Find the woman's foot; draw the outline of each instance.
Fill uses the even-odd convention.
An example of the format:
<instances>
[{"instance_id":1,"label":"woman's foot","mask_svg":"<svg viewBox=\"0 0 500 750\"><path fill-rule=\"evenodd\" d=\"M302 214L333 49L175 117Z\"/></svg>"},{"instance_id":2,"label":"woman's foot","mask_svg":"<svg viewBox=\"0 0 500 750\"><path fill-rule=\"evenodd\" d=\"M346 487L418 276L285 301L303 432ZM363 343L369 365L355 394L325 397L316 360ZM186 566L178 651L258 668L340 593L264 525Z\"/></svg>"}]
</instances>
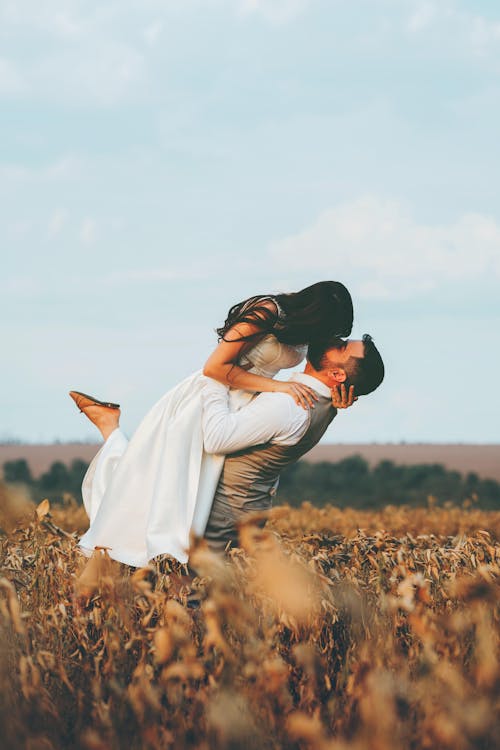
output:
<instances>
[{"instance_id":1,"label":"woman's foot","mask_svg":"<svg viewBox=\"0 0 500 750\"><path fill-rule=\"evenodd\" d=\"M99 429L105 441L113 431L119 427L119 420L121 413L117 404L104 405L106 404L86 395L76 391L71 391L68 393L82 413Z\"/></svg>"}]
</instances>

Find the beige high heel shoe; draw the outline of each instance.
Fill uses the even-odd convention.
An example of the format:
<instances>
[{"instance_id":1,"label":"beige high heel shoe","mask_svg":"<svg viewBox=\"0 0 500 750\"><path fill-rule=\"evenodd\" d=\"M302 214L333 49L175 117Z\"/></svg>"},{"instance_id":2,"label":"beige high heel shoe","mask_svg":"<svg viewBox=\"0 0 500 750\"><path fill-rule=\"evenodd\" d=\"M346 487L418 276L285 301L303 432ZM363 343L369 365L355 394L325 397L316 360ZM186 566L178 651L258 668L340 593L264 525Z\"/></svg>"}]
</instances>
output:
<instances>
[{"instance_id":1,"label":"beige high heel shoe","mask_svg":"<svg viewBox=\"0 0 500 750\"><path fill-rule=\"evenodd\" d=\"M82 413L85 408L92 406L102 406L113 409L118 409L120 408L119 404L114 403L110 402L101 401L87 394L81 392L75 391L70 391L69 394L74 401L76 405Z\"/></svg>"}]
</instances>

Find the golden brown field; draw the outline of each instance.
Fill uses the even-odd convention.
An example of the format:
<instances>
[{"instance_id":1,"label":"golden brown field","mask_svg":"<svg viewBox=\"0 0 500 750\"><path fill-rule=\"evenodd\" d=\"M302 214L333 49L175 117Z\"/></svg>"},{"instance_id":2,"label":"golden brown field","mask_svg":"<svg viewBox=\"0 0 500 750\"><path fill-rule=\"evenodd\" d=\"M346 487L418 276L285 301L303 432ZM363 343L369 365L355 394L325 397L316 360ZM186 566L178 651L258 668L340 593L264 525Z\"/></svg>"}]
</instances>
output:
<instances>
[{"instance_id":1,"label":"golden brown field","mask_svg":"<svg viewBox=\"0 0 500 750\"><path fill-rule=\"evenodd\" d=\"M500 606L500 512L482 512L472 508L388 508L376 513L327 508L275 509L264 532L251 522L242 529L241 548L233 551L229 563L217 559L199 544L191 557L199 574L191 586L200 601L199 606L182 576L182 569L166 562L135 571L114 563L100 551L88 563L76 550L76 537L87 526L83 510L72 503L51 511L45 501L36 512L21 496L1 491L0 668L0 715L2 748L41 750L68 748L95 750L176 748L345 750L492 749L500 747Z\"/></svg>"}]
</instances>

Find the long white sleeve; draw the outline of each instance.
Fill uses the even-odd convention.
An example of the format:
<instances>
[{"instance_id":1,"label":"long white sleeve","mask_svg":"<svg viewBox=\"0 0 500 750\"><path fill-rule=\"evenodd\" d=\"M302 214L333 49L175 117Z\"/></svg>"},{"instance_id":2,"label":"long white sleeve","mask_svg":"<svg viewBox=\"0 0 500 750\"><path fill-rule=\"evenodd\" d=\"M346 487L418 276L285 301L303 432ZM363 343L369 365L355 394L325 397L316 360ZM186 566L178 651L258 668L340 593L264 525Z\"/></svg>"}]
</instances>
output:
<instances>
[{"instance_id":1,"label":"long white sleeve","mask_svg":"<svg viewBox=\"0 0 500 750\"><path fill-rule=\"evenodd\" d=\"M226 454L252 446L268 442L290 445L296 444L304 434L309 424L309 412L298 406L288 394L278 393L262 393L255 397L248 405L233 413L229 409L228 388L212 379L207 378L203 388L203 410L202 423L204 439L204 448L207 453L215 453Z\"/></svg>"}]
</instances>

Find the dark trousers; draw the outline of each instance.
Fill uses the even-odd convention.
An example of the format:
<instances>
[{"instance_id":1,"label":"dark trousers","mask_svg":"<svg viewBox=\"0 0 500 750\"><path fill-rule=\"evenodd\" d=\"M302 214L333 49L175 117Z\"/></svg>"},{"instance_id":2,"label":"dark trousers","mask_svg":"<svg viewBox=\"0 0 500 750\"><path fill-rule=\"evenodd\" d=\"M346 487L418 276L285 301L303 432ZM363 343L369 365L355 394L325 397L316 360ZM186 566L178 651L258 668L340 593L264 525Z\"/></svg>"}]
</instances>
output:
<instances>
[{"instance_id":1,"label":"dark trousers","mask_svg":"<svg viewBox=\"0 0 500 750\"><path fill-rule=\"evenodd\" d=\"M238 546L238 524L247 518L251 513L271 509L272 501L270 496L257 503L235 495L223 496L216 492L214 500L204 535L210 549L217 552L223 552L229 543L233 546ZM266 520L259 520L259 525L264 526Z\"/></svg>"}]
</instances>

